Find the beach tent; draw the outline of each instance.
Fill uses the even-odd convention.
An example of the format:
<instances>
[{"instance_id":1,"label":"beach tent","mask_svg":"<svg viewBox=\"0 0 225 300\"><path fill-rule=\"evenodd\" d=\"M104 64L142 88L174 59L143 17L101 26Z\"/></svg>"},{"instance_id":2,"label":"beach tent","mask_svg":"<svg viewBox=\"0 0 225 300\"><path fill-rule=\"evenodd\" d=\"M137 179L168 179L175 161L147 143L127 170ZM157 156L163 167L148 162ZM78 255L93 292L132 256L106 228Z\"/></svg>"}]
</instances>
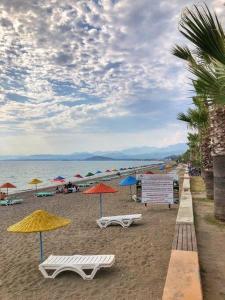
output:
<instances>
[{"instance_id":1,"label":"beach tent","mask_svg":"<svg viewBox=\"0 0 225 300\"><path fill-rule=\"evenodd\" d=\"M90 172L88 172L85 177L93 176L94 174Z\"/></svg>"},{"instance_id":2,"label":"beach tent","mask_svg":"<svg viewBox=\"0 0 225 300\"><path fill-rule=\"evenodd\" d=\"M7 196L8 194L8 189L12 188L16 188L16 186L8 182L3 184L0 186L0 188L6 188L7 190Z\"/></svg>"},{"instance_id":3,"label":"beach tent","mask_svg":"<svg viewBox=\"0 0 225 300\"><path fill-rule=\"evenodd\" d=\"M82 193L87 194L99 194L100 196L99 200L100 214L100 219L103 215L102 194L107 193L114 193L118 191L114 189L113 188L102 183L100 183L95 186L90 188Z\"/></svg>"},{"instance_id":4,"label":"beach tent","mask_svg":"<svg viewBox=\"0 0 225 300\"><path fill-rule=\"evenodd\" d=\"M41 183L42 183L42 181L36 178L33 179L28 183L36 186L36 192L37 190L37 185Z\"/></svg>"},{"instance_id":5,"label":"beach tent","mask_svg":"<svg viewBox=\"0 0 225 300\"><path fill-rule=\"evenodd\" d=\"M20 233L30 233L39 232L40 242L40 261L42 262L44 259L43 249L42 232L47 231L54 230L61 227L68 225L72 221L68 219L67 219L51 214L46 211L42 210L36 210L31 214L26 217L17 223L8 227L7 231L11 232Z\"/></svg>"},{"instance_id":6,"label":"beach tent","mask_svg":"<svg viewBox=\"0 0 225 300\"><path fill-rule=\"evenodd\" d=\"M129 186L130 188L130 194L132 200L132 191L131 186L136 184L137 182L136 178L132 176L129 176L125 178L120 182L120 186Z\"/></svg>"},{"instance_id":7,"label":"beach tent","mask_svg":"<svg viewBox=\"0 0 225 300\"><path fill-rule=\"evenodd\" d=\"M84 177L79 174L75 174L77 175L74 175L74 177L78 178L82 178Z\"/></svg>"}]
</instances>

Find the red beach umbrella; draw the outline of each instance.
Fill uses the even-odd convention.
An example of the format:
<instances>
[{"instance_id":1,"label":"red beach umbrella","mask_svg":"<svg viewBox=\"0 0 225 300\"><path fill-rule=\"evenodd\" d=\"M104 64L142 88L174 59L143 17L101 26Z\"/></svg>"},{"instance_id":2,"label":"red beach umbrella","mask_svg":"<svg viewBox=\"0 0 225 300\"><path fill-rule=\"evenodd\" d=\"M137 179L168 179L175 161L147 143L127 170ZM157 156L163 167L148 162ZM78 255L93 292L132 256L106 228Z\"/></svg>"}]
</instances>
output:
<instances>
[{"instance_id":1,"label":"red beach umbrella","mask_svg":"<svg viewBox=\"0 0 225 300\"><path fill-rule=\"evenodd\" d=\"M154 173L150 171L147 171L143 174L154 174Z\"/></svg>"},{"instance_id":2,"label":"red beach umbrella","mask_svg":"<svg viewBox=\"0 0 225 300\"><path fill-rule=\"evenodd\" d=\"M108 168L105 172L111 172Z\"/></svg>"},{"instance_id":3,"label":"red beach umbrella","mask_svg":"<svg viewBox=\"0 0 225 300\"><path fill-rule=\"evenodd\" d=\"M75 174L77 175L74 175L74 177L78 178L82 178L84 177L79 174Z\"/></svg>"},{"instance_id":4,"label":"red beach umbrella","mask_svg":"<svg viewBox=\"0 0 225 300\"><path fill-rule=\"evenodd\" d=\"M100 203L99 201L100 207L100 216L101 218L103 214L102 199L102 194L107 193L114 193L118 191L114 189L113 188L102 183L100 183L95 186L94 186L83 192L85 194L99 194L100 196Z\"/></svg>"},{"instance_id":5,"label":"red beach umbrella","mask_svg":"<svg viewBox=\"0 0 225 300\"><path fill-rule=\"evenodd\" d=\"M0 186L0 188L6 188L7 190L7 196L8 194L8 189L11 188L16 188L16 186L8 182L3 184Z\"/></svg>"}]
</instances>

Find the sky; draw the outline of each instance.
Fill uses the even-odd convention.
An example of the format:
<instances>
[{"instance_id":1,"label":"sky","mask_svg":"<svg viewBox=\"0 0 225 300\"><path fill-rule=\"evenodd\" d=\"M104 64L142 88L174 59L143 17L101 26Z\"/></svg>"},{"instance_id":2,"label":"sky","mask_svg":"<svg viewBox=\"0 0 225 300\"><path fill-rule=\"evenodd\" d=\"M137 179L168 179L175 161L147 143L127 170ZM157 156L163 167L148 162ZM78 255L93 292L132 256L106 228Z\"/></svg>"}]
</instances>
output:
<instances>
[{"instance_id":1,"label":"sky","mask_svg":"<svg viewBox=\"0 0 225 300\"><path fill-rule=\"evenodd\" d=\"M83 151L116 150L137 146L154 146L161 147L186 141L187 127L176 119L178 112L185 112L191 104L191 87L185 65L171 54L171 48L176 44L184 44L185 42L178 30L178 24L182 10L187 6L191 7L194 1L176 0L88 0L0 0L0 155L56 153L70 153ZM220 15L224 12L224 0L213 0L206 2Z\"/></svg>"}]
</instances>

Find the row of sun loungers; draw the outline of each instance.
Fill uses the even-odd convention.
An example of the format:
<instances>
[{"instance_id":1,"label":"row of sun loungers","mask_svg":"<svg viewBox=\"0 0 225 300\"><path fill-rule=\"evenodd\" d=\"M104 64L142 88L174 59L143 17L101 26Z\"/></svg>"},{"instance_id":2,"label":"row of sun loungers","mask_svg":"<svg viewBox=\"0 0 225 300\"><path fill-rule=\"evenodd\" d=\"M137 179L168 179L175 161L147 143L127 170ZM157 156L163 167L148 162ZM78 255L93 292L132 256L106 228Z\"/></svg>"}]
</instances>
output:
<instances>
[{"instance_id":1,"label":"row of sun loungers","mask_svg":"<svg viewBox=\"0 0 225 300\"><path fill-rule=\"evenodd\" d=\"M89 280L93 279L98 270L102 268L106 268L110 267L114 264L115 260L115 255L84 255L62 256L58 256L50 255L46 260L39 265L39 269L44 277L53 279L59 274L64 271L72 271L78 274L85 280ZM142 220L142 214L133 214L131 215L123 215L115 216L103 217L97 220L97 224L98 224L100 228L106 228L107 226L117 224L123 227L128 227L136 221Z\"/></svg>"},{"instance_id":2,"label":"row of sun loungers","mask_svg":"<svg viewBox=\"0 0 225 300\"><path fill-rule=\"evenodd\" d=\"M52 192L39 192L35 194L37 197L45 197L52 196L56 193Z\"/></svg>"},{"instance_id":3,"label":"row of sun loungers","mask_svg":"<svg viewBox=\"0 0 225 300\"><path fill-rule=\"evenodd\" d=\"M23 199L7 199L5 200L1 200L0 202L0 206L6 206L10 205L19 204L23 202Z\"/></svg>"}]
</instances>

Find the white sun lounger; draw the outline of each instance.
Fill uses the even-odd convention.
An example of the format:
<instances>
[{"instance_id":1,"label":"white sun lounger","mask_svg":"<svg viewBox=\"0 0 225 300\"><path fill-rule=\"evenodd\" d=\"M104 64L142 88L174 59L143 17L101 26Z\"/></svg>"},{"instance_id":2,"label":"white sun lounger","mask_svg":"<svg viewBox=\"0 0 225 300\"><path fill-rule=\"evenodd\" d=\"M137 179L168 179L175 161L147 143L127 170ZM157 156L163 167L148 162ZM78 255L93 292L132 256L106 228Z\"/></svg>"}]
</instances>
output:
<instances>
[{"instance_id":1,"label":"white sun lounger","mask_svg":"<svg viewBox=\"0 0 225 300\"><path fill-rule=\"evenodd\" d=\"M85 280L89 280L93 279L97 271L101 268L111 267L115 261L115 255L84 255L62 256L56 256L50 255L46 260L39 265L39 269L45 278L54 278L60 273L64 271L73 271L77 273ZM50 270L51 274L48 273Z\"/></svg>"},{"instance_id":2,"label":"white sun lounger","mask_svg":"<svg viewBox=\"0 0 225 300\"><path fill-rule=\"evenodd\" d=\"M103 217L97 220L97 224L98 224L100 228L105 228L110 225L115 224L121 225L123 227L128 227L134 222L142 219L142 214L133 214L131 215L127 215L111 216Z\"/></svg>"}]
</instances>

